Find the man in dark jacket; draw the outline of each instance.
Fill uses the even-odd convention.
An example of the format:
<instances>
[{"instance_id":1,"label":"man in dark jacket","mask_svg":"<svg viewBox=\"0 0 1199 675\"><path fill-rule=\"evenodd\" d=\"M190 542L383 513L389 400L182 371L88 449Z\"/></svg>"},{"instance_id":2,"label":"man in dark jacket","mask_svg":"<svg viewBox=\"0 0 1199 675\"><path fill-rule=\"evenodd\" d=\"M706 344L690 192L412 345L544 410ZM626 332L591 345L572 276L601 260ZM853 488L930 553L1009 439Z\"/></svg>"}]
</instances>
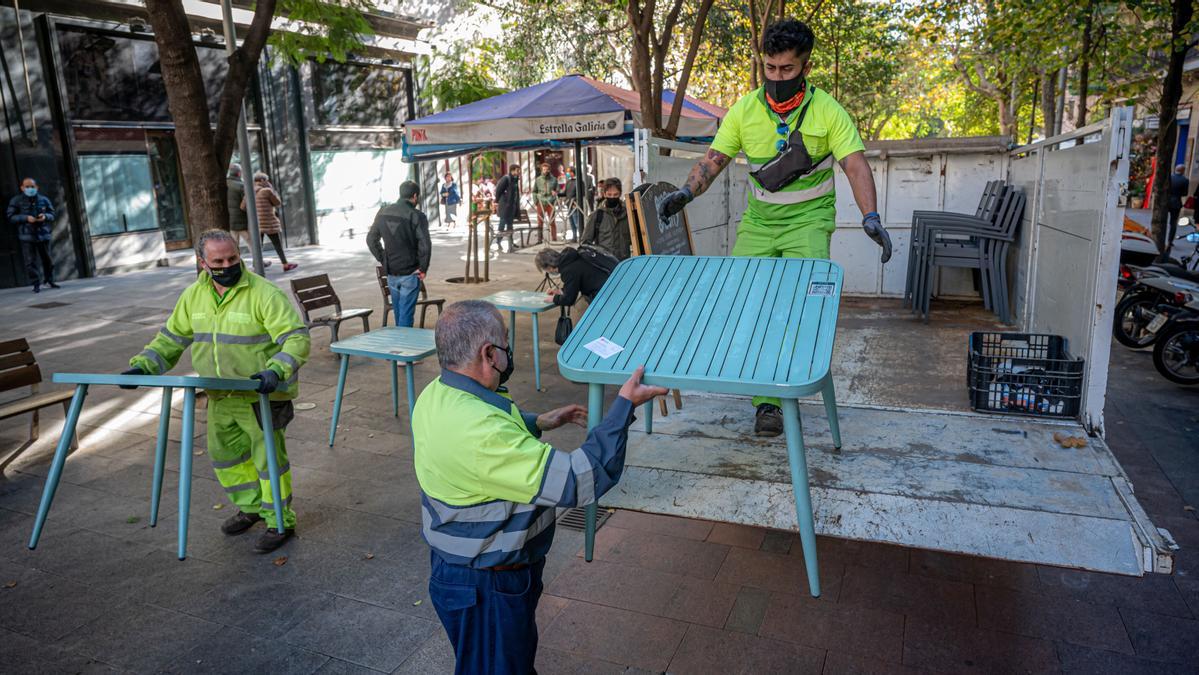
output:
<instances>
[{"instance_id":1,"label":"man in dark jacket","mask_svg":"<svg viewBox=\"0 0 1199 675\"><path fill-rule=\"evenodd\" d=\"M54 206L50 199L39 192L36 181L27 177L21 183L21 192L12 198L7 206L6 217L10 225L16 226L28 275L33 285L33 293L39 293L43 282L54 290L61 287L54 282L54 268L50 251L52 234L51 229L55 216Z\"/></svg>"},{"instance_id":2,"label":"man in dark jacket","mask_svg":"<svg viewBox=\"0 0 1199 675\"><path fill-rule=\"evenodd\" d=\"M1189 191L1189 179L1184 175L1185 166L1180 164L1174 167L1174 171L1171 175L1168 190L1168 200L1167 207L1168 211L1167 234L1164 255L1168 256L1175 237L1179 215Z\"/></svg>"},{"instance_id":3,"label":"man in dark jacket","mask_svg":"<svg viewBox=\"0 0 1199 675\"><path fill-rule=\"evenodd\" d=\"M380 262L387 277L390 290L396 326L412 327L416 302L419 297L420 286L430 266L431 246L426 215L415 207L419 199L419 187L415 182L405 181L400 188L400 201L382 208L377 214L367 236L367 245L374 257Z\"/></svg>"},{"instance_id":4,"label":"man in dark jacket","mask_svg":"<svg viewBox=\"0 0 1199 675\"><path fill-rule=\"evenodd\" d=\"M581 239L581 243L599 247L621 261L630 257L631 241L628 216L622 196L622 184L618 178L609 178L603 181L603 198L598 209L589 217Z\"/></svg>"},{"instance_id":5,"label":"man in dark jacket","mask_svg":"<svg viewBox=\"0 0 1199 675\"><path fill-rule=\"evenodd\" d=\"M574 248L568 247L558 250L547 247L539 251L535 259L535 264L540 271L551 274L560 274L563 289L551 292L553 304L560 306L573 306L581 293L590 303L608 278L611 272L589 261Z\"/></svg>"},{"instance_id":6,"label":"man in dark jacket","mask_svg":"<svg viewBox=\"0 0 1199 675\"><path fill-rule=\"evenodd\" d=\"M499 222L498 228L494 242L498 249L504 232L508 231L509 251L514 250L513 233L513 223L519 215L520 207L520 167L516 163L509 167L507 174L500 179L495 188L495 197Z\"/></svg>"}]
</instances>

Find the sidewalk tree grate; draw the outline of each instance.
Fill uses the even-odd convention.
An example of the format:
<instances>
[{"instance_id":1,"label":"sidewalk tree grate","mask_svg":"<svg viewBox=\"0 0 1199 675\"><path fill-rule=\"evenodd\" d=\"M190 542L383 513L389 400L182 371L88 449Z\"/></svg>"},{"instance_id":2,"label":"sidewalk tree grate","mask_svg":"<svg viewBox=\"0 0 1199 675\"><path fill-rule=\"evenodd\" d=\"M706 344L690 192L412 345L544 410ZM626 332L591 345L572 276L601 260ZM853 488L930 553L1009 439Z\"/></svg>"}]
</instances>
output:
<instances>
[{"instance_id":1,"label":"sidewalk tree grate","mask_svg":"<svg viewBox=\"0 0 1199 675\"><path fill-rule=\"evenodd\" d=\"M51 302L40 303L28 305L28 307L40 309L49 309L66 306L70 305L72 303L55 301L49 301Z\"/></svg>"},{"instance_id":2,"label":"sidewalk tree grate","mask_svg":"<svg viewBox=\"0 0 1199 675\"><path fill-rule=\"evenodd\" d=\"M578 531L584 531L586 524L586 509L582 506L569 509L558 518L558 524L565 528ZM598 530L612 513L611 511L600 506L597 510L596 530Z\"/></svg>"}]
</instances>

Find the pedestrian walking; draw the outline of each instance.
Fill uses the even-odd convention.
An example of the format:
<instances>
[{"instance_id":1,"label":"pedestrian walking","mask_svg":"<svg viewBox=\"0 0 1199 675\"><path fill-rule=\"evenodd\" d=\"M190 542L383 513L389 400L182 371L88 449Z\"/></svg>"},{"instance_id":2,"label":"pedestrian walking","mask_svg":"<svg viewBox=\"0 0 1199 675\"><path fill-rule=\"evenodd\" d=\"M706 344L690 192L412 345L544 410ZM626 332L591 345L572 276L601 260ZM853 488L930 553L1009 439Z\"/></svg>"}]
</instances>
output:
<instances>
[{"instance_id":1,"label":"pedestrian walking","mask_svg":"<svg viewBox=\"0 0 1199 675\"><path fill-rule=\"evenodd\" d=\"M667 390L640 384L644 367L638 368L623 386L603 421L589 432L580 449L564 452L540 440L541 433L571 423L585 428L588 414L583 405L571 404L539 415L520 410L503 387L514 371L513 352L501 314L488 302L470 300L451 304L436 322L435 339L442 372L420 394L413 412L414 464L422 495L423 535L431 550L430 599L454 649L456 674L523 675L533 674L538 640L535 612L543 589L544 560L554 538L556 508L582 506L598 500L619 481L624 467L627 434L637 407Z\"/></svg>"},{"instance_id":2,"label":"pedestrian walking","mask_svg":"<svg viewBox=\"0 0 1199 675\"><path fill-rule=\"evenodd\" d=\"M400 185L400 202L380 208L367 235L367 246L372 254L382 265L388 281L396 326L413 327L414 312L421 285L430 266L431 248L427 216L416 207L419 202L419 187L414 181L406 181Z\"/></svg>"},{"instance_id":3,"label":"pedestrian walking","mask_svg":"<svg viewBox=\"0 0 1199 675\"><path fill-rule=\"evenodd\" d=\"M544 232L544 223L548 221L551 241L556 240L556 217L553 209L557 199L557 179L552 175L550 164L542 162L539 167L540 172L534 182L533 193L533 200L536 212L539 232Z\"/></svg>"},{"instance_id":4,"label":"pedestrian walking","mask_svg":"<svg viewBox=\"0 0 1199 675\"><path fill-rule=\"evenodd\" d=\"M22 179L19 193L10 199L6 211L6 217L10 225L16 226L27 274L32 284L34 293L39 293L43 284L54 289L61 288L54 280L54 266L51 253L52 237L52 225L56 216L53 202L40 192L36 180L31 177Z\"/></svg>"},{"instance_id":5,"label":"pedestrian walking","mask_svg":"<svg viewBox=\"0 0 1199 675\"><path fill-rule=\"evenodd\" d=\"M444 176L444 181L440 189L440 202L444 206L446 215L447 226L452 227L456 224L456 220L457 208L461 201L461 197L456 184L451 173L447 172Z\"/></svg>"},{"instance_id":6,"label":"pedestrian walking","mask_svg":"<svg viewBox=\"0 0 1199 675\"><path fill-rule=\"evenodd\" d=\"M1185 175L1185 166L1180 164L1175 166L1170 178L1168 189L1167 213L1168 219L1163 257L1167 259L1173 245L1181 210L1190 190L1190 181Z\"/></svg>"},{"instance_id":7,"label":"pedestrian walking","mask_svg":"<svg viewBox=\"0 0 1199 675\"><path fill-rule=\"evenodd\" d=\"M498 221L498 226L494 242L497 248L501 250L501 240L505 231L508 233L509 251L514 250L513 231L513 223L519 215L520 207L520 167L516 163L509 167L507 174L499 179L494 192L497 209Z\"/></svg>"},{"instance_id":8,"label":"pedestrian walking","mask_svg":"<svg viewBox=\"0 0 1199 675\"><path fill-rule=\"evenodd\" d=\"M243 265L237 243L229 232L214 229L201 233L195 248L203 270L197 280L183 291L166 323L144 350L130 360L126 375L163 375L175 366L184 351L191 346L191 365L200 377L258 379L257 391L207 391L207 451L221 486L239 511L224 521L220 529L228 536L240 535L265 519L267 528L255 544L255 552L266 553L276 550L295 534L296 516L290 505L292 498L292 480L285 443L285 429L294 416L293 400L299 393L298 371L308 359L310 347L309 330L284 292ZM279 524L271 495L265 440L261 422L262 414L271 414L283 505L284 522ZM258 394L269 394L270 411L260 411Z\"/></svg>"},{"instance_id":9,"label":"pedestrian walking","mask_svg":"<svg viewBox=\"0 0 1199 675\"><path fill-rule=\"evenodd\" d=\"M264 236L269 238L283 266L283 271L288 272L299 266L295 263L289 263L286 259L281 229L281 222L275 209L281 205L281 200L277 192L271 184L269 176L264 172L259 171L254 174L254 189L257 219L260 238ZM243 212L246 208L244 195L240 206Z\"/></svg>"}]
</instances>

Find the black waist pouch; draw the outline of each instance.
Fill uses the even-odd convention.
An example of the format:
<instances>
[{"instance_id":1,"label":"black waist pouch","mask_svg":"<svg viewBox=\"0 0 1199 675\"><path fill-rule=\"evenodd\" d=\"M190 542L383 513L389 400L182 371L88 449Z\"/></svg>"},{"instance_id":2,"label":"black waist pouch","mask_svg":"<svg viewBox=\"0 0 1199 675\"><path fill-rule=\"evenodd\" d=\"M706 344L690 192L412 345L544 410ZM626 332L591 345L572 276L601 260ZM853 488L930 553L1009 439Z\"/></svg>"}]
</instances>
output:
<instances>
[{"instance_id":1,"label":"black waist pouch","mask_svg":"<svg viewBox=\"0 0 1199 675\"><path fill-rule=\"evenodd\" d=\"M291 400L284 401L270 401L272 427L276 431L284 430L294 417L294 406ZM263 428L260 406L256 400L252 405L256 420L260 428Z\"/></svg>"},{"instance_id":2,"label":"black waist pouch","mask_svg":"<svg viewBox=\"0 0 1199 675\"><path fill-rule=\"evenodd\" d=\"M811 157L804 144L800 130L810 104L805 106L799 117L795 128L788 137L785 147L772 159L750 174L764 190L773 193L779 191L799 178L809 173L824 160L816 161Z\"/></svg>"}]
</instances>

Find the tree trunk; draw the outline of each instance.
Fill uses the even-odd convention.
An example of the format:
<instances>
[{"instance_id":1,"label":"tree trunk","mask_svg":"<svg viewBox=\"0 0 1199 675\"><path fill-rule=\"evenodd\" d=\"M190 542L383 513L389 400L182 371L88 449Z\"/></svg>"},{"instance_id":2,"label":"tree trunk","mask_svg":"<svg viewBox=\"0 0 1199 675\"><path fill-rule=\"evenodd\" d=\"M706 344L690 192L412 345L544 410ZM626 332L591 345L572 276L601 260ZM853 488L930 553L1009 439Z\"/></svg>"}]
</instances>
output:
<instances>
[{"instance_id":1,"label":"tree trunk","mask_svg":"<svg viewBox=\"0 0 1199 675\"><path fill-rule=\"evenodd\" d=\"M225 172L215 153L214 138L210 124L208 104L199 62L192 41L191 31L181 0L146 0L145 4L159 53L160 66L175 131L175 136L188 205L190 234L193 242L203 230L214 228L229 229L225 198L226 194Z\"/></svg>"},{"instance_id":2,"label":"tree trunk","mask_svg":"<svg viewBox=\"0 0 1199 675\"><path fill-rule=\"evenodd\" d=\"M1077 129L1086 125L1087 111L1087 94L1089 87L1089 71L1092 48L1092 39L1093 19L1095 8L1095 4L1093 0L1088 6L1087 13L1085 20L1082 41L1082 46L1078 62L1078 96L1077 111L1075 117L1075 125Z\"/></svg>"},{"instance_id":3,"label":"tree trunk","mask_svg":"<svg viewBox=\"0 0 1199 675\"><path fill-rule=\"evenodd\" d=\"M1056 110L1056 98L1057 70L1041 70L1040 87L1040 105L1042 117L1042 129L1044 138L1052 137L1055 126Z\"/></svg>"},{"instance_id":4,"label":"tree trunk","mask_svg":"<svg viewBox=\"0 0 1199 675\"><path fill-rule=\"evenodd\" d=\"M1159 108L1159 126L1157 135L1156 168L1153 179L1152 230L1163 260L1167 257L1167 230L1169 177L1172 171L1177 131L1176 113L1182 90L1183 68L1190 45L1185 41L1191 38L1185 31L1194 14L1193 0L1172 0L1171 49L1165 78L1163 82Z\"/></svg>"},{"instance_id":5,"label":"tree trunk","mask_svg":"<svg viewBox=\"0 0 1199 675\"><path fill-rule=\"evenodd\" d=\"M665 129L666 134L671 138L676 137L684 105L686 90L694 63L700 44L707 16L715 0L701 0L690 38L690 42L677 87L670 117Z\"/></svg>"}]
</instances>

